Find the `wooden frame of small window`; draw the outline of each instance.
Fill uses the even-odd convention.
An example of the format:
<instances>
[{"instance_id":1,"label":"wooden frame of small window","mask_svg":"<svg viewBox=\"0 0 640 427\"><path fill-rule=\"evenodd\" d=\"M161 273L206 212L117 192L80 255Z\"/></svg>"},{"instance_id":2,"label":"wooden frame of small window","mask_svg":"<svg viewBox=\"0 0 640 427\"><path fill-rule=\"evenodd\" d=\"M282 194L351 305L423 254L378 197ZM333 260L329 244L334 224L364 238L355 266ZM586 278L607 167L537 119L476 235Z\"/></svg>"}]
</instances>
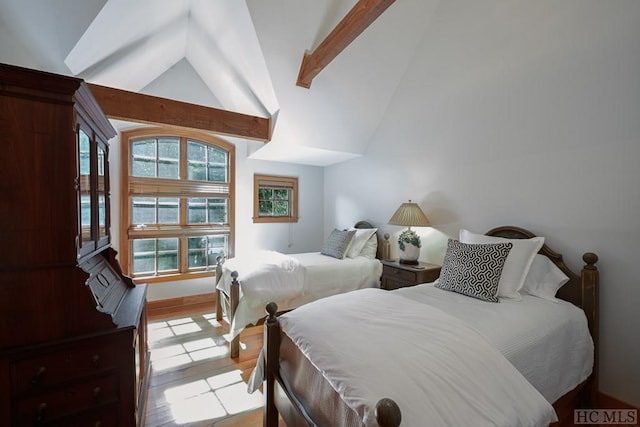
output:
<instances>
[{"instance_id":1,"label":"wooden frame of small window","mask_svg":"<svg viewBox=\"0 0 640 427\"><path fill-rule=\"evenodd\" d=\"M273 175L254 174L254 208L253 223L290 223L298 221L298 177L277 176ZM260 189L281 190L286 190L288 197L286 201L288 207L286 213L280 214L273 208L268 214L264 212L264 203L270 200L265 200L260 197ZM271 202L284 203L284 199L277 200L272 198ZM261 201L263 208L261 211Z\"/></svg>"},{"instance_id":2,"label":"wooden frame of small window","mask_svg":"<svg viewBox=\"0 0 640 427\"><path fill-rule=\"evenodd\" d=\"M121 138L121 195L120 260L124 273L147 283L181 280L215 275L215 265L196 271L189 271L188 260L188 241L189 237L226 235L226 257L232 257L234 253L235 181L235 146L221 139L202 133L186 129L172 128L146 128L122 133ZM151 178L134 177L132 171L131 149L133 142L145 138L175 138L180 140L180 152L179 179ZM178 267L175 272L150 275L135 275L133 267L133 239L147 239L178 238ZM226 182L187 180L187 145L188 141L204 144L227 153L227 177ZM180 198L178 223L139 226L133 225L132 201L134 197ZM187 224L187 206L189 198L225 198L227 202L227 221L223 223Z\"/></svg>"}]
</instances>

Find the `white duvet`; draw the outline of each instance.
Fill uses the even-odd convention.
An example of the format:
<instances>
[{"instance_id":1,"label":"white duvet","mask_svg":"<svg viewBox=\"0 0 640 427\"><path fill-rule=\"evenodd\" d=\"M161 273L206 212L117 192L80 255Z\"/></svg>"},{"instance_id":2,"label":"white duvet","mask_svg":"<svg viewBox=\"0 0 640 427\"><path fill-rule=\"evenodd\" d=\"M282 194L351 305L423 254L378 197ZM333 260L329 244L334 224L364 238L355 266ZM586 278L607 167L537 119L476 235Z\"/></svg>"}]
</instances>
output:
<instances>
[{"instance_id":1,"label":"white duvet","mask_svg":"<svg viewBox=\"0 0 640 427\"><path fill-rule=\"evenodd\" d=\"M323 299L313 304L308 304L282 316L280 320L283 330L323 374L348 405L358 413L366 426L376 426L374 411L375 403L383 397L393 398L402 410L402 424L406 426L545 426L556 420L555 412L547 401L500 352L479 333L465 322L433 306L409 299L398 294L377 289L367 289Z\"/></svg>"},{"instance_id":2,"label":"white duvet","mask_svg":"<svg viewBox=\"0 0 640 427\"><path fill-rule=\"evenodd\" d=\"M499 303L489 303L452 292L439 289L429 283L417 286L399 289L393 292L420 303L436 307L465 322L481 334L509 360L514 366L549 402L553 402L585 380L592 371L594 360L594 345L588 329L586 317L583 311L569 302L560 300L556 303L530 295L523 295L522 300L501 299Z\"/></svg>"},{"instance_id":3,"label":"white duvet","mask_svg":"<svg viewBox=\"0 0 640 427\"><path fill-rule=\"evenodd\" d=\"M230 337L235 337L247 326L255 323L265 317L265 306L270 302L276 302L280 310L290 310L320 298L354 290L373 287L379 287L382 265L380 261L362 256L351 258L337 259L314 252L287 255L273 251L260 251L250 256L229 259L224 263L222 277L216 287L228 294L231 283L231 271L238 271L241 285L240 301L235 315L231 322Z\"/></svg>"}]
</instances>

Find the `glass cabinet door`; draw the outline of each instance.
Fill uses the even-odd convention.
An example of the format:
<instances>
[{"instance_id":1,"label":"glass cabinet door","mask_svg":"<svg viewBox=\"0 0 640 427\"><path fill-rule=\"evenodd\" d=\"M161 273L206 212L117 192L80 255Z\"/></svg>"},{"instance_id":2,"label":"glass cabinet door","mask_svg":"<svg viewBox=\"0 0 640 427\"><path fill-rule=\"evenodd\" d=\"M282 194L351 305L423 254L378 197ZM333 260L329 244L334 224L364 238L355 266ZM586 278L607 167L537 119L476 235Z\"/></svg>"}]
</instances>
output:
<instances>
[{"instance_id":1,"label":"glass cabinet door","mask_svg":"<svg viewBox=\"0 0 640 427\"><path fill-rule=\"evenodd\" d=\"M78 208L79 212L78 253L79 258L110 244L109 221L109 202L108 147L106 142L97 139L96 135L80 118L77 130L78 158Z\"/></svg>"},{"instance_id":2,"label":"glass cabinet door","mask_svg":"<svg viewBox=\"0 0 640 427\"><path fill-rule=\"evenodd\" d=\"M97 204L98 236L98 247L101 247L109 242L109 217L108 194L107 148L99 140L96 145L97 147Z\"/></svg>"},{"instance_id":3,"label":"glass cabinet door","mask_svg":"<svg viewBox=\"0 0 640 427\"><path fill-rule=\"evenodd\" d=\"M77 136L78 140L78 189L79 211L79 248L78 246L79 256L87 253L95 249L95 241L92 230L93 222L91 184L91 141L88 134L81 128L79 127Z\"/></svg>"}]
</instances>

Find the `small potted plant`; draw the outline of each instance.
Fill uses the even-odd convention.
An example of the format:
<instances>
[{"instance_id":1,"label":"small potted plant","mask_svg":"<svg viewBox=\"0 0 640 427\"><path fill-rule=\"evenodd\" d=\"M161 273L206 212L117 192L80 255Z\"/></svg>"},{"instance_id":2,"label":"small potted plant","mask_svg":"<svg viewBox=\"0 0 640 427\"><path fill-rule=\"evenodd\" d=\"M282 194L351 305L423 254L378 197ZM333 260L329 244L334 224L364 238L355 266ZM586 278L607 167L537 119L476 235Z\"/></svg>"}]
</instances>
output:
<instances>
[{"instance_id":1,"label":"small potted plant","mask_svg":"<svg viewBox=\"0 0 640 427\"><path fill-rule=\"evenodd\" d=\"M420 238L417 233L409 228L401 233L398 238L400 263L409 264L416 264L420 254L421 243Z\"/></svg>"}]
</instances>

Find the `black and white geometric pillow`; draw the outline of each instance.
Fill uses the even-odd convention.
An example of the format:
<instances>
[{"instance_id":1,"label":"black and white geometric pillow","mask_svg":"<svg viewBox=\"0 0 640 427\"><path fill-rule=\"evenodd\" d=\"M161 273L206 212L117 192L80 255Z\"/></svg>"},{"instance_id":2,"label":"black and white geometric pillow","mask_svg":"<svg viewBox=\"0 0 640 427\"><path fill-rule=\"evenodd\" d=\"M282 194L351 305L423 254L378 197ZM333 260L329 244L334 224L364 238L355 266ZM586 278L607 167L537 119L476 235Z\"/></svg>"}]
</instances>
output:
<instances>
[{"instance_id":1,"label":"black and white geometric pillow","mask_svg":"<svg viewBox=\"0 0 640 427\"><path fill-rule=\"evenodd\" d=\"M449 238L440 277L435 286L441 289L455 292L490 302L500 302L497 296L498 286L505 261L513 245L509 243L481 244L466 244Z\"/></svg>"},{"instance_id":2,"label":"black and white geometric pillow","mask_svg":"<svg viewBox=\"0 0 640 427\"><path fill-rule=\"evenodd\" d=\"M333 257L339 259L344 259L348 246L356 232L356 230L342 230L334 229L330 234L321 250L321 254Z\"/></svg>"}]
</instances>

